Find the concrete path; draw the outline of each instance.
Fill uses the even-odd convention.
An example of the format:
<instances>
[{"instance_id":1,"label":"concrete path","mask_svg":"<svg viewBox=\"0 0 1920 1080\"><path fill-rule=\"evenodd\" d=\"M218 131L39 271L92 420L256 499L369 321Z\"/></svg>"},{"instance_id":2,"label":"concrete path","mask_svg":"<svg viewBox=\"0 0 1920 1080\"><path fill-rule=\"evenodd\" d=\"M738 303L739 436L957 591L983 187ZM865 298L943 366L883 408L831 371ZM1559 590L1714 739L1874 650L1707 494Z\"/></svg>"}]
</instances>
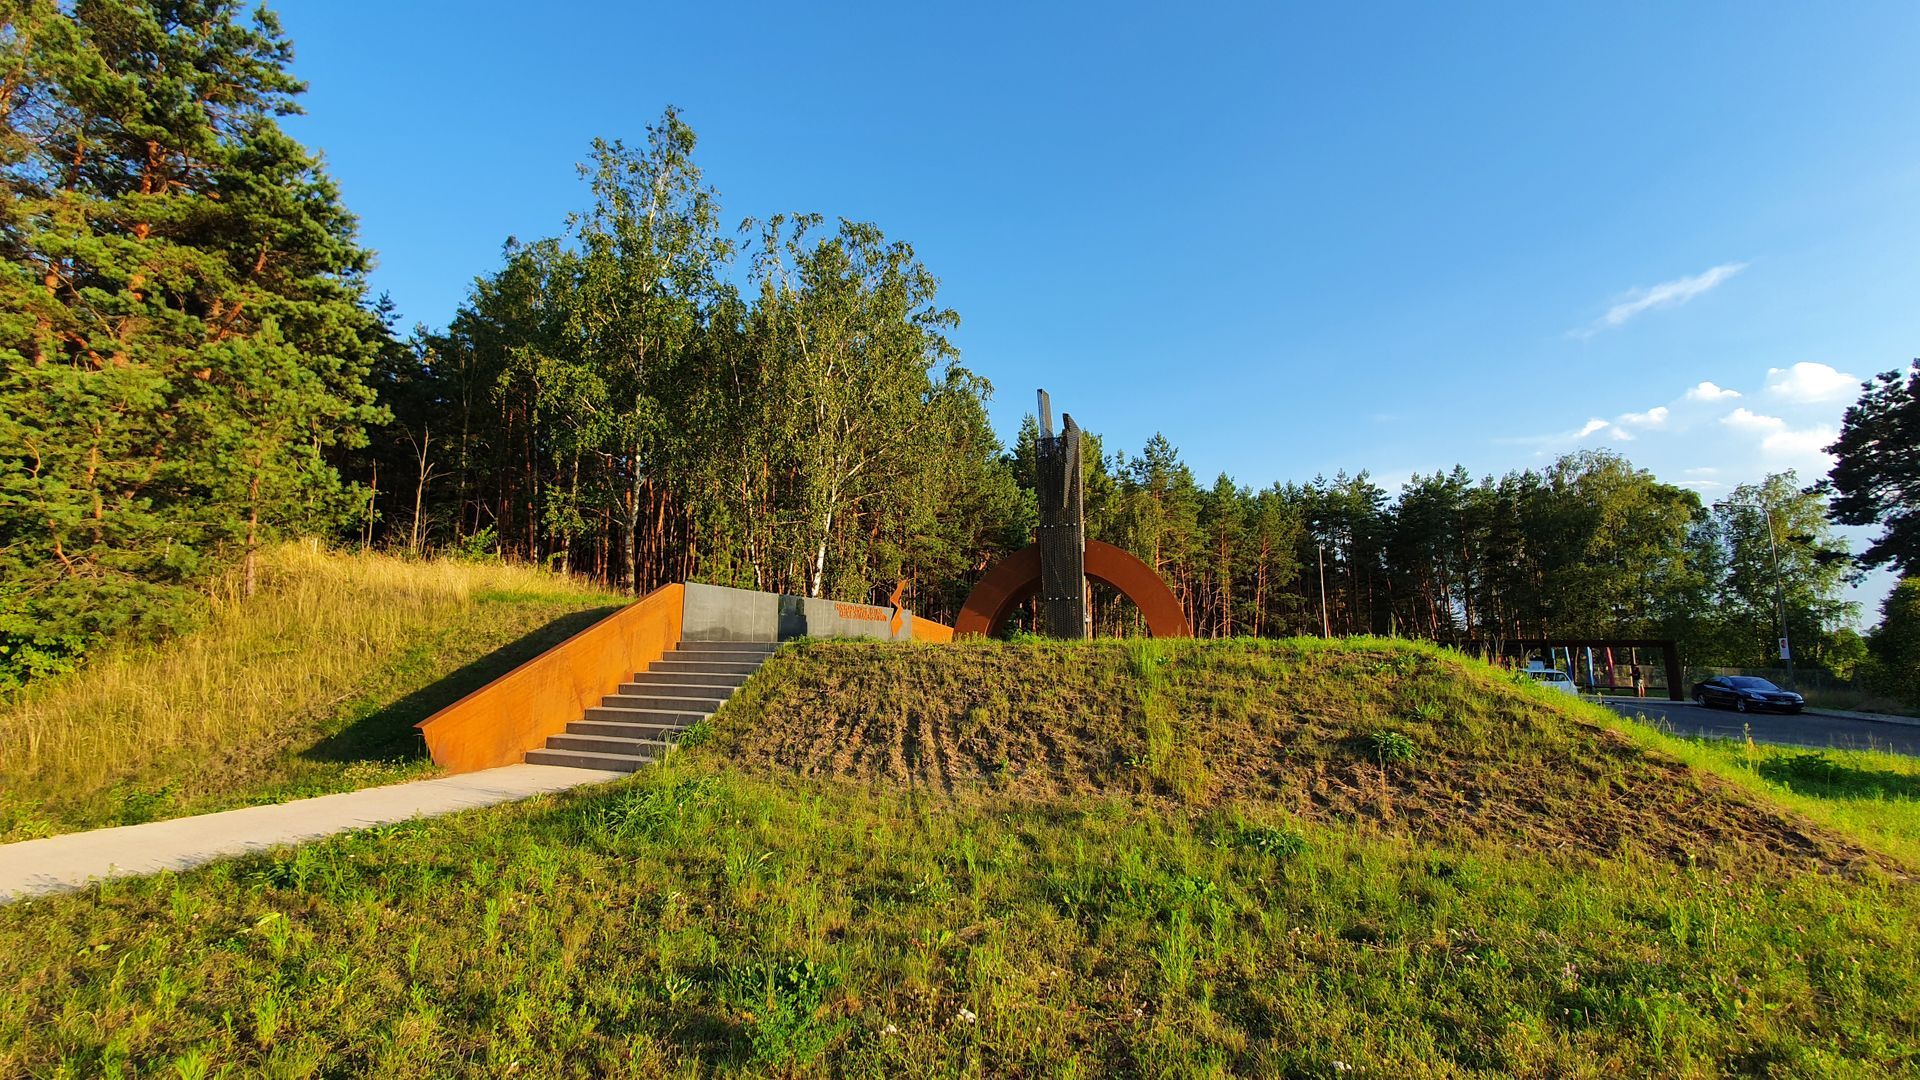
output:
<instances>
[{"instance_id":1,"label":"concrete path","mask_svg":"<svg viewBox=\"0 0 1920 1080\"><path fill-rule=\"evenodd\" d=\"M82 888L92 880L187 869L218 859L363 828L456 812L620 778L629 774L588 769L520 764L458 775L196 816L0 845L0 902Z\"/></svg>"},{"instance_id":2,"label":"concrete path","mask_svg":"<svg viewBox=\"0 0 1920 1080\"><path fill-rule=\"evenodd\" d=\"M1871 749L1920 756L1920 727L1847 717L1810 710L1801 714L1752 713L1741 714L1729 709L1711 709L1691 703L1651 699L1611 699L1605 703L1623 716L1642 719L1677 735L1740 739L1750 733L1755 741L1811 748Z\"/></svg>"}]
</instances>

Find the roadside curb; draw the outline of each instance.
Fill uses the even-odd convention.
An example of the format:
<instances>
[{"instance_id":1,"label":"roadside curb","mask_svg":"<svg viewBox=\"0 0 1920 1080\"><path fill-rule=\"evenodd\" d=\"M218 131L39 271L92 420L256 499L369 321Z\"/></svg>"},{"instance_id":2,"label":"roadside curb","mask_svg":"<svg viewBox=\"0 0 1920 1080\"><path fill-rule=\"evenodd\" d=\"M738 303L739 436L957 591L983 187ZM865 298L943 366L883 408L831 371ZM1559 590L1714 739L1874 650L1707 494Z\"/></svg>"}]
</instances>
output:
<instances>
[{"instance_id":1,"label":"roadside curb","mask_svg":"<svg viewBox=\"0 0 1920 1080\"><path fill-rule=\"evenodd\" d=\"M1920 718L1809 707L1802 710L1801 715L1846 719L1908 727L1920 727ZM1599 700L1606 705L1632 705L1638 703L1649 703L1669 706L1682 705L1695 708L1702 707L1688 701L1675 702L1665 698L1639 698L1602 695ZM1766 714L1771 715L1791 715L1787 714Z\"/></svg>"},{"instance_id":2,"label":"roadside curb","mask_svg":"<svg viewBox=\"0 0 1920 1080\"><path fill-rule=\"evenodd\" d=\"M1805 710L1806 714L1887 724L1910 727L1920 727L1920 718L1907 717L1829 709L1810 709Z\"/></svg>"}]
</instances>

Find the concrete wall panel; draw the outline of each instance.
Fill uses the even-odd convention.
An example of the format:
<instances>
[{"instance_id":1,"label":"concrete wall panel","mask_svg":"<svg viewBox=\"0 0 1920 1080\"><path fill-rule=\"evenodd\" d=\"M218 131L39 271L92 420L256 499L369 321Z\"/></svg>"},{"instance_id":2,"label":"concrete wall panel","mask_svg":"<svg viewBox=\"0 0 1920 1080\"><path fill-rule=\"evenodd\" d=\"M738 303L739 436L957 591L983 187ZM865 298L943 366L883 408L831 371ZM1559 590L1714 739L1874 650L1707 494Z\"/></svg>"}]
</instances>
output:
<instances>
[{"instance_id":1,"label":"concrete wall panel","mask_svg":"<svg viewBox=\"0 0 1920 1080\"><path fill-rule=\"evenodd\" d=\"M860 637L890 640L949 640L951 629L884 605L860 604L766 593L701 584L687 584L683 620L684 634L687 641L772 641L802 637Z\"/></svg>"},{"instance_id":2,"label":"concrete wall panel","mask_svg":"<svg viewBox=\"0 0 1920 1080\"><path fill-rule=\"evenodd\" d=\"M783 601L790 599L776 594L690 583L685 586L685 609L682 620L684 641L774 641L798 635L781 632L786 621Z\"/></svg>"}]
</instances>

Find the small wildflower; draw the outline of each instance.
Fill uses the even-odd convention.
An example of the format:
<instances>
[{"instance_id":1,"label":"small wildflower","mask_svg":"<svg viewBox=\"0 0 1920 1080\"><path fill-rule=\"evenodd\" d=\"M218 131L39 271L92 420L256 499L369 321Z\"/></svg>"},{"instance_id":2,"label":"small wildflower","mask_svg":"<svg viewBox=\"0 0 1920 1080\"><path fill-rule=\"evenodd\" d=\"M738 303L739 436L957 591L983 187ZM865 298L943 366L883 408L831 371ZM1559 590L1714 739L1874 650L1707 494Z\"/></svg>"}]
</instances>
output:
<instances>
[{"instance_id":1,"label":"small wildflower","mask_svg":"<svg viewBox=\"0 0 1920 1080\"><path fill-rule=\"evenodd\" d=\"M977 1015L969 1009L963 1007L958 1010L957 1016L962 1022L971 1024L977 1021Z\"/></svg>"},{"instance_id":2,"label":"small wildflower","mask_svg":"<svg viewBox=\"0 0 1920 1080\"><path fill-rule=\"evenodd\" d=\"M881 1033L884 1037L898 1034L899 1030L893 1023L889 1023L882 1029Z\"/></svg>"},{"instance_id":3,"label":"small wildflower","mask_svg":"<svg viewBox=\"0 0 1920 1080\"><path fill-rule=\"evenodd\" d=\"M1336 1072L1345 1072L1350 1070L1352 1067L1343 1061L1335 1060L1331 1064Z\"/></svg>"}]
</instances>

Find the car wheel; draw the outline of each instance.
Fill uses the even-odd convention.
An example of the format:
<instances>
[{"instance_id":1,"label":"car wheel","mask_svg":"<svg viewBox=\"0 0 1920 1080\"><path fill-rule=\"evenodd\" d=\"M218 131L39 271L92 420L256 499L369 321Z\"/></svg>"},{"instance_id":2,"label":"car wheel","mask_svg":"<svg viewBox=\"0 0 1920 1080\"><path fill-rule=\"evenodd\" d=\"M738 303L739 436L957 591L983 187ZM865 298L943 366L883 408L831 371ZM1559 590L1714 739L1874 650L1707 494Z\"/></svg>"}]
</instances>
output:
<instances>
[{"instance_id":1,"label":"car wheel","mask_svg":"<svg viewBox=\"0 0 1920 1080\"><path fill-rule=\"evenodd\" d=\"M1746 698L1737 698L1735 704L1736 711L1743 714L1749 712L1749 706Z\"/></svg>"},{"instance_id":2,"label":"car wheel","mask_svg":"<svg viewBox=\"0 0 1920 1080\"><path fill-rule=\"evenodd\" d=\"M1708 705L1705 694L1701 692L1696 692L1693 696L1693 700L1696 705L1703 707Z\"/></svg>"}]
</instances>

